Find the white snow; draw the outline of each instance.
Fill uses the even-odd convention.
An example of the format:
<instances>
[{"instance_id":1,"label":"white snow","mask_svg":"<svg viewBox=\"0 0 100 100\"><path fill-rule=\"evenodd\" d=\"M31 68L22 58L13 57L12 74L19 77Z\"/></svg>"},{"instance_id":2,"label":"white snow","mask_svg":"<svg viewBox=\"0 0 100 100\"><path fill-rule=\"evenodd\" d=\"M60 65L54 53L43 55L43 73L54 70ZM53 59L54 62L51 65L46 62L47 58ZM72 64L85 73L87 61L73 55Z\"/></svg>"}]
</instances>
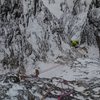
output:
<instances>
[{"instance_id":1,"label":"white snow","mask_svg":"<svg viewBox=\"0 0 100 100\"><path fill-rule=\"evenodd\" d=\"M44 3L47 8L48 6L48 8L57 18L61 18L59 17L63 14L62 13L60 9L60 6L59 6L61 2L61 0L56 0L55 2L57 3L51 4L50 5L48 1L50 0L43 0L43 4Z\"/></svg>"},{"instance_id":2,"label":"white snow","mask_svg":"<svg viewBox=\"0 0 100 100\"><path fill-rule=\"evenodd\" d=\"M90 48L89 46L88 53L89 58L96 59L94 58L99 58L100 57L99 52L99 51L98 47L92 46Z\"/></svg>"},{"instance_id":3,"label":"white snow","mask_svg":"<svg viewBox=\"0 0 100 100\"><path fill-rule=\"evenodd\" d=\"M39 66L42 71L40 71L40 75L38 76L43 77L49 78L54 77L59 77L63 78L67 80L79 80L83 78L87 78L91 79L95 77L96 77L100 78L100 69L99 67L100 63L98 61L90 59L83 59L81 58L76 60L78 61L84 66L82 67L83 66L77 67L72 66L74 67L72 68L68 67L70 66L64 65L59 65L49 64L45 64L41 63ZM46 69L48 68L49 70Z\"/></svg>"},{"instance_id":4,"label":"white snow","mask_svg":"<svg viewBox=\"0 0 100 100\"><path fill-rule=\"evenodd\" d=\"M7 92L7 96L8 95L12 97L16 96L18 93L17 89L18 90L24 89L23 88L23 87L17 84L13 84L13 87Z\"/></svg>"},{"instance_id":5,"label":"white snow","mask_svg":"<svg viewBox=\"0 0 100 100\"><path fill-rule=\"evenodd\" d=\"M59 19L63 13L60 9L60 3L65 1L63 0L55 0L55 3L49 4L49 0L42 0L44 4L50 11L52 13Z\"/></svg>"}]
</instances>

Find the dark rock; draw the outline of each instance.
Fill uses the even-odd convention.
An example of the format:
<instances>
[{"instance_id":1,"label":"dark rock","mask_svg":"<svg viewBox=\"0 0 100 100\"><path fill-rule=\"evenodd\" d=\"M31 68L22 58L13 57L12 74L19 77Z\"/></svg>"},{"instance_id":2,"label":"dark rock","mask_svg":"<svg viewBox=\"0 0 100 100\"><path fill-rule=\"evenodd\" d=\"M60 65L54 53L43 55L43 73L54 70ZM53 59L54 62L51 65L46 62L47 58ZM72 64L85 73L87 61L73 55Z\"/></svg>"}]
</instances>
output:
<instances>
[{"instance_id":1,"label":"dark rock","mask_svg":"<svg viewBox=\"0 0 100 100\"><path fill-rule=\"evenodd\" d=\"M15 83L19 83L20 81L19 77L18 76L14 76L10 75L9 76L5 76L4 83L9 83L10 82Z\"/></svg>"}]
</instances>

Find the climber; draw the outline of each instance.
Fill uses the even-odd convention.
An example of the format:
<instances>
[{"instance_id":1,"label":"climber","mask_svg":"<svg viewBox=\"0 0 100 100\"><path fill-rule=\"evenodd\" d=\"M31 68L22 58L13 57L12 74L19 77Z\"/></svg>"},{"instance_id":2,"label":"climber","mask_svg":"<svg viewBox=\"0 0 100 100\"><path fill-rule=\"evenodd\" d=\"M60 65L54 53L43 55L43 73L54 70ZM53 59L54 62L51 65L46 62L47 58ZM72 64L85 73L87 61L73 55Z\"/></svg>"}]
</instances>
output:
<instances>
[{"instance_id":1,"label":"climber","mask_svg":"<svg viewBox=\"0 0 100 100\"><path fill-rule=\"evenodd\" d=\"M39 69L35 69L35 77L38 77L39 73Z\"/></svg>"}]
</instances>

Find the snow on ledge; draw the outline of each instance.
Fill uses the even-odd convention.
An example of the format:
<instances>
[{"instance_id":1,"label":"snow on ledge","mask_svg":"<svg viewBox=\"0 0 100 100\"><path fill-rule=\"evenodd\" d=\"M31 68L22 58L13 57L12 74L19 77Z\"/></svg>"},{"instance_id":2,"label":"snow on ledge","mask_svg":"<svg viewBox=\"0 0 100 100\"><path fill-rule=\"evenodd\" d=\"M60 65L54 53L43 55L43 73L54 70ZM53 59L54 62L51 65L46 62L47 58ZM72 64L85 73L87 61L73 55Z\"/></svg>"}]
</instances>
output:
<instances>
[{"instance_id":1,"label":"snow on ledge","mask_svg":"<svg viewBox=\"0 0 100 100\"><path fill-rule=\"evenodd\" d=\"M49 4L49 0L42 0L44 4L50 11L52 13L59 19L63 13L60 9L60 3L64 1L65 0L55 0L55 3Z\"/></svg>"}]
</instances>

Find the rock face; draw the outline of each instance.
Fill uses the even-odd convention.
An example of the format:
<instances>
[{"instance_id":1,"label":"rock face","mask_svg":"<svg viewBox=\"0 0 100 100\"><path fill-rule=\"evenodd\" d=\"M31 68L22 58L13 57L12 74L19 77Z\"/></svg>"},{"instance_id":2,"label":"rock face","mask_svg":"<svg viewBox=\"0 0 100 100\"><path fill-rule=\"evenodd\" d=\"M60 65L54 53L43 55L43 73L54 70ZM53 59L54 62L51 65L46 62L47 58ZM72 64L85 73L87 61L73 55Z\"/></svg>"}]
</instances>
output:
<instances>
[{"instance_id":1,"label":"rock face","mask_svg":"<svg viewBox=\"0 0 100 100\"><path fill-rule=\"evenodd\" d=\"M100 96L100 90L99 92L100 83L100 79L96 78L91 80L85 81L80 80L74 81L68 81L61 78L54 77L50 79L48 78L39 78L37 79L33 78L18 82L12 81L11 78L14 80L15 80L16 76L11 76L11 75L8 74L0 76L1 79L2 77L2 81L0 80L0 100L32 100L43 100L52 99L50 98L57 100L60 96L60 98L64 98L66 100L81 100L88 99L95 100L99 100ZM1 83L5 83L4 77L7 79L6 84L1 84ZM64 91L64 96L63 94ZM9 77L7 76L9 75Z\"/></svg>"},{"instance_id":2,"label":"rock face","mask_svg":"<svg viewBox=\"0 0 100 100\"><path fill-rule=\"evenodd\" d=\"M37 61L44 61L42 62L50 61L54 61L58 59L59 57L68 59L75 58L77 58L73 56L74 57L70 56L70 52L72 56L73 54L73 50L72 52L70 46L71 39L72 39L77 36L80 42L80 35L82 32L81 39L81 43L87 42L88 46L89 45L95 44L94 45L98 44L99 48L99 32L100 28L99 23L99 1L97 0L91 3L91 0L89 2L85 0L71 0L72 4L72 5L65 1L60 1L60 5L58 6L58 10L62 13L59 15L61 15L59 19L52 13L53 10L45 5L47 1L43 0L14 0L0 0L0 52L0 63L1 61L3 67L11 69L15 68L19 68L25 72L25 67L29 66L33 66ZM58 0L54 0L52 4L48 1L48 5L56 5ZM94 7L93 9L93 5L94 3Z\"/></svg>"},{"instance_id":3,"label":"rock face","mask_svg":"<svg viewBox=\"0 0 100 100\"><path fill-rule=\"evenodd\" d=\"M74 0L73 3L74 1L74 5L72 13L73 15L77 15L77 14L81 13L81 12L86 10L87 5L86 1L83 0L83 2L80 0Z\"/></svg>"},{"instance_id":4,"label":"rock face","mask_svg":"<svg viewBox=\"0 0 100 100\"><path fill-rule=\"evenodd\" d=\"M71 46L71 40L77 40L81 44L86 44L86 46L90 47L93 45L100 50L100 0L44 0L0 0L0 68L1 66L5 69L10 69L10 72L16 69L16 73L18 70L18 74L24 75L28 67L30 69L36 65L38 61L45 62L54 62L58 63L65 64L65 63L73 68L74 67L76 72L77 67L85 67L88 65L86 64L83 66L76 58L88 57L87 56L89 50L84 46L76 48ZM94 78L93 80L81 81L68 81L66 84L66 81L59 78L54 78L50 79L40 78L36 79L32 77L28 79L21 81L18 76L13 75L8 74L0 75L0 100L41 100L46 97L55 98L57 99L61 90L67 92L68 95L70 90L70 93L69 97L64 99L67 100L81 100L89 99L94 100L100 100L100 89L98 89L100 86L100 78ZM56 86L55 82L59 82L57 81L62 82L66 85L67 89L62 89L62 87ZM79 68L80 73L89 74L85 70L81 71ZM48 91L52 86L53 88L51 93ZM99 69L96 75L100 74ZM23 75L21 79L25 79ZM82 91L76 91L80 89ZM0 70L1 72L1 67Z\"/></svg>"},{"instance_id":5,"label":"rock face","mask_svg":"<svg viewBox=\"0 0 100 100\"><path fill-rule=\"evenodd\" d=\"M57 18L53 15L52 14L45 5L44 5L42 0L37 1L33 1L29 0L29 1L14 0L10 0L9 3L7 0L3 0L5 1L1 3L0 8L0 23L1 21L0 28L0 39L1 45L0 43L1 48L1 52L0 52L2 56L0 60L4 68L10 68L10 69L19 67L22 69L24 69L25 64L27 67L30 62L32 66L36 61L46 61L52 58L56 58L57 56L57 55L61 54L67 50L63 50L64 48L62 44L66 44L67 46L68 39L63 27Z\"/></svg>"},{"instance_id":6,"label":"rock face","mask_svg":"<svg viewBox=\"0 0 100 100\"><path fill-rule=\"evenodd\" d=\"M100 1L96 0L94 1L92 1L92 2L89 8L90 8L87 15L87 20L86 25L83 31L83 33L81 39L81 43L88 43L86 44L91 45L98 46L100 52L100 6L99 5Z\"/></svg>"}]
</instances>

